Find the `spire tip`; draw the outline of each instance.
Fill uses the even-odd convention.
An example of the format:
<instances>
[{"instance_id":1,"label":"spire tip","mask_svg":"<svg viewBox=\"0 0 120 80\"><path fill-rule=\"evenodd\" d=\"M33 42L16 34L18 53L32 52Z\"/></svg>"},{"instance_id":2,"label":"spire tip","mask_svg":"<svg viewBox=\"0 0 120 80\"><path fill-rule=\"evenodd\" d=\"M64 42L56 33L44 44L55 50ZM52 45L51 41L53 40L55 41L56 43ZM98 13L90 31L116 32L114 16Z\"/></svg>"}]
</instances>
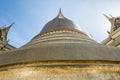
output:
<instances>
[{"instance_id":1,"label":"spire tip","mask_svg":"<svg viewBox=\"0 0 120 80\"><path fill-rule=\"evenodd\" d=\"M62 13L61 8L59 10L58 16L56 17L60 18L64 18L64 17Z\"/></svg>"}]
</instances>

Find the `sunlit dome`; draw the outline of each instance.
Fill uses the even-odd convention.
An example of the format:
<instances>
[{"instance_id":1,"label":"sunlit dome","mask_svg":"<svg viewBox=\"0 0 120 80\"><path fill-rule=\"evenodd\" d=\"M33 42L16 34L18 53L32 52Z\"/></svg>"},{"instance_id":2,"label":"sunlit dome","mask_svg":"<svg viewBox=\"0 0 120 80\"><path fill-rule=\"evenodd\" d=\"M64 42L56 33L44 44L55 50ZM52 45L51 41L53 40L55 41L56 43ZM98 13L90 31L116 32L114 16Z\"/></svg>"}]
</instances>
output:
<instances>
[{"instance_id":1,"label":"sunlit dome","mask_svg":"<svg viewBox=\"0 0 120 80\"><path fill-rule=\"evenodd\" d=\"M53 31L62 30L70 30L78 32L81 32L81 28L78 26L80 25L78 25L72 21L63 16L62 12L61 11L60 9L58 16L46 24L40 33L41 34L42 34Z\"/></svg>"}]
</instances>

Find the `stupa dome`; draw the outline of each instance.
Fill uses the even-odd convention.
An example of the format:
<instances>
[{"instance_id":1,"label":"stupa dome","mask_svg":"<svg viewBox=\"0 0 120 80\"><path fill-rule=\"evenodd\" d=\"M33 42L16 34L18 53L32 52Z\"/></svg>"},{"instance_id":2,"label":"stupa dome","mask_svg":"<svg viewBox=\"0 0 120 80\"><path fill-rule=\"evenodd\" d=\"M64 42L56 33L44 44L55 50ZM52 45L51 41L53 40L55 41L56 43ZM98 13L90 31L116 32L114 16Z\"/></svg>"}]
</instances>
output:
<instances>
[{"instance_id":1,"label":"stupa dome","mask_svg":"<svg viewBox=\"0 0 120 80\"><path fill-rule=\"evenodd\" d=\"M41 34L42 34L53 31L62 30L70 30L74 31L81 32L81 30L79 26L80 25L78 25L72 21L63 16L62 12L61 11L60 9L58 16L46 24L40 33Z\"/></svg>"}]
</instances>

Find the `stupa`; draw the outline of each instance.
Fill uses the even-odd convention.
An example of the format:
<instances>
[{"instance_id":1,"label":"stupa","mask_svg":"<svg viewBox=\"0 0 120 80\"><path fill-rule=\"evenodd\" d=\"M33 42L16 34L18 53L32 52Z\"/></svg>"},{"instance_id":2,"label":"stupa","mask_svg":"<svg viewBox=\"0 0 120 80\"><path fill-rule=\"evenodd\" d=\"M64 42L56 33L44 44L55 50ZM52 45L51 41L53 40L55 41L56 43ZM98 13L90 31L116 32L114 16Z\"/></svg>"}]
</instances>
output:
<instances>
[{"instance_id":1,"label":"stupa","mask_svg":"<svg viewBox=\"0 0 120 80\"><path fill-rule=\"evenodd\" d=\"M0 54L0 80L120 80L120 49L115 47L110 46L106 46L102 44L98 43L87 35L86 33L81 30L79 26L69 19L63 16L63 15L60 9L57 17L56 17L45 25L39 34L34 37L30 42L20 48L15 49L7 51L1 51Z\"/></svg>"}]
</instances>

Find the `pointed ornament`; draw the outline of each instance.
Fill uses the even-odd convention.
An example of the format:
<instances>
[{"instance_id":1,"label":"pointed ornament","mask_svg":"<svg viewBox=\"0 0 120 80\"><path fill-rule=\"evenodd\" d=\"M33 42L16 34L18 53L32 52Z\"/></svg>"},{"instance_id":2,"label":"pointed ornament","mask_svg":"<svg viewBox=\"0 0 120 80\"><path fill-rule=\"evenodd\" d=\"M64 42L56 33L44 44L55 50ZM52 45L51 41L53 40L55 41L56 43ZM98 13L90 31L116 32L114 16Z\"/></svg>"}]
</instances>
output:
<instances>
[{"instance_id":1,"label":"pointed ornament","mask_svg":"<svg viewBox=\"0 0 120 80\"><path fill-rule=\"evenodd\" d=\"M108 15L103 14L109 21L112 25L114 17L112 15L106 16ZM110 16L110 17L109 18L109 16Z\"/></svg>"},{"instance_id":2,"label":"pointed ornament","mask_svg":"<svg viewBox=\"0 0 120 80\"><path fill-rule=\"evenodd\" d=\"M63 13L62 15L61 7L60 9L57 17L60 18L64 18Z\"/></svg>"}]
</instances>

